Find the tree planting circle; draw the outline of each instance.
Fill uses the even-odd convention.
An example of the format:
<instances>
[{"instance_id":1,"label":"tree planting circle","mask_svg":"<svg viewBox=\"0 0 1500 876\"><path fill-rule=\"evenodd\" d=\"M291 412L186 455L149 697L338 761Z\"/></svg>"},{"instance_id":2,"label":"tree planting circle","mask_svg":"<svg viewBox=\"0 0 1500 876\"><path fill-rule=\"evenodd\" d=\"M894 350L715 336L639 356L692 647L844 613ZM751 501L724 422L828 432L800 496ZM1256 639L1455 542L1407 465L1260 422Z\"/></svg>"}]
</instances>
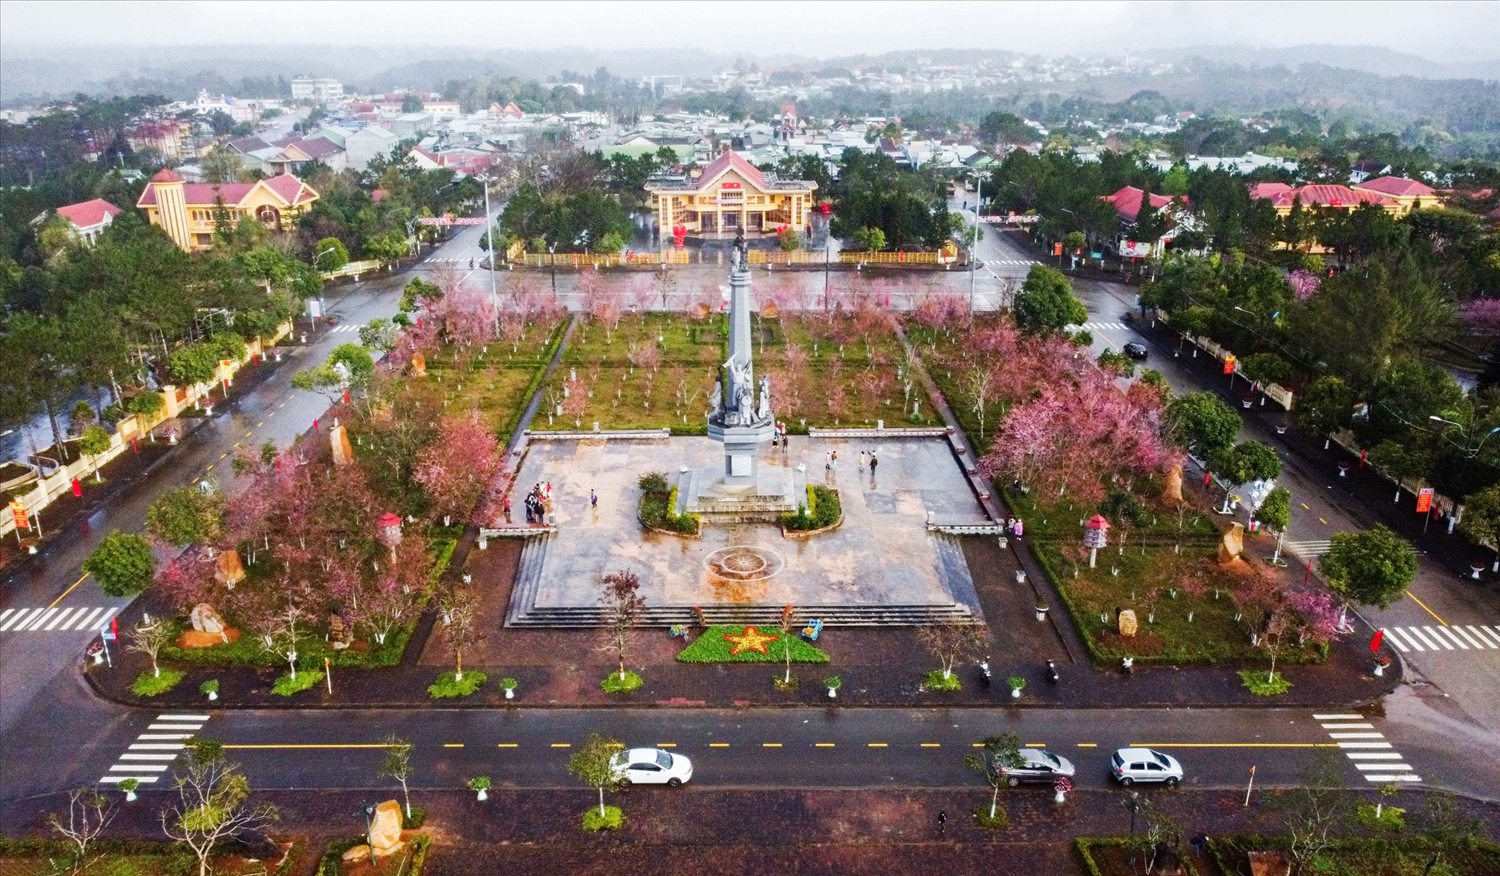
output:
<instances>
[{"instance_id":1,"label":"tree planting circle","mask_svg":"<svg viewBox=\"0 0 1500 876\"><path fill-rule=\"evenodd\" d=\"M757 581L771 578L783 568L784 562L780 555L767 548L746 545L722 548L714 551L705 558L704 565L710 573L719 578L734 581Z\"/></svg>"}]
</instances>

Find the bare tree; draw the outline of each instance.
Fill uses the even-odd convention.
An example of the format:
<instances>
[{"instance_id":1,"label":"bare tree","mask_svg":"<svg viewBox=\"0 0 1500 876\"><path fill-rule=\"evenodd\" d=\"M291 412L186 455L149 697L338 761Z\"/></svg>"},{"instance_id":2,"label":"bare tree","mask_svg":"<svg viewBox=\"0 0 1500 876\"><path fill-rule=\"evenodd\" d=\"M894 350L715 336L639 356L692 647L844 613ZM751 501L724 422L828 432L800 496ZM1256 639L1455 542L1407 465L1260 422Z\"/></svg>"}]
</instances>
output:
<instances>
[{"instance_id":1,"label":"bare tree","mask_svg":"<svg viewBox=\"0 0 1500 876\"><path fill-rule=\"evenodd\" d=\"M288 661L291 679L295 680L297 675L297 660L300 644L306 637L308 631L300 626L306 619L308 615L297 605L288 605L270 617L269 621L262 629L258 636L262 650L276 654Z\"/></svg>"},{"instance_id":2,"label":"bare tree","mask_svg":"<svg viewBox=\"0 0 1500 876\"><path fill-rule=\"evenodd\" d=\"M79 788L69 792L66 820L56 813L48 814L48 824L72 846L73 854L70 873L79 874L101 858L89 858L90 847L101 834L117 814L116 802L90 788Z\"/></svg>"},{"instance_id":3,"label":"bare tree","mask_svg":"<svg viewBox=\"0 0 1500 876\"><path fill-rule=\"evenodd\" d=\"M993 401L997 389L994 372L986 363L976 362L970 366L963 376L963 389L971 410L975 415L979 425L979 440L982 445L985 438L985 423L987 408Z\"/></svg>"},{"instance_id":4,"label":"bare tree","mask_svg":"<svg viewBox=\"0 0 1500 876\"><path fill-rule=\"evenodd\" d=\"M453 652L455 661L455 681L461 681L463 677L462 659L465 650L477 640L478 598L465 587L454 587L440 604L439 613L448 643Z\"/></svg>"},{"instance_id":5,"label":"bare tree","mask_svg":"<svg viewBox=\"0 0 1500 876\"><path fill-rule=\"evenodd\" d=\"M398 737L392 732L383 741L385 748L385 756L379 771L378 776L392 778L399 782L403 790L406 815L409 820L412 816L412 808L410 802L408 785L412 771L412 756L413 744Z\"/></svg>"},{"instance_id":6,"label":"bare tree","mask_svg":"<svg viewBox=\"0 0 1500 876\"><path fill-rule=\"evenodd\" d=\"M1288 792L1283 810L1283 821L1290 838L1290 853L1299 872L1331 846L1332 840L1345 819L1347 805L1342 792L1342 765L1338 755L1327 749L1317 749L1313 760L1301 771L1298 784Z\"/></svg>"},{"instance_id":7,"label":"bare tree","mask_svg":"<svg viewBox=\"0 0 1500 876\"><path fill-rule=\"evenodd\" d=\"M154 678L160 676L158 657L160 650L171 641L171 629L164 620L151 621L147 614L141 622L137 623L130 633L130 639L127 650L145 654L151 659Z\"/></svg>"},{"instance_id":8,"label":"bare tree","mask_svg":"<svg viewBox=\"0 0 1500 876\"><path fill-rule=\"evenodd\" d=\"M639 594L639 580L636 574L628 570L619 570L603 577L603 591L601 595L605 623L601 650L614 654L618 661L620 681L626 678L625 664L628 650L633 646L637 633L636 629L643 619L646 606L645 600Z\"/></svg>"},{"instance_id":9,"label":"bare tree","mask_svg":"<svg viewBox=\"0 0 1500 876\"><path fill-rule=\"evenodd\" d=\"M187 760L185 771L176 774L177 802L161 812L161 825L167 837L188 847L198 861L198 876L210 876L209 858L218 843L243 831L258 828L278 818L276 808L269 805L247 806L250 789L248 781L236 766L224 758L222 744L212 740L195 739L185 753Z\"/></svg>"},{"instance_id":10,"label":"bare tree","mask_svg":"<svg viewBox=\"0 0 1500 876\"><path fill-rule=\"evenodd\" d=\"M1155 806L1149 797L1130 797L1126 802L1133 811L1133 823L1135 814L1140 814L1145 820L1145 831L1141 834L1132 836L1131 840L1133 847L1130 862L1130 872L1135 873L1138 866L1141 876L1152 876L1164 852L1170 850L1175 853L1181 842L1181 827L1172 817Z\"/></svg>"},{"instance_id":11,"label":"bare tree","mask_svg":"<svg viewBox=\"0 0 1500 876\"><path fill-rule=\"evenodd\" d=\"M918 641L940 661L944 680L952 677L954 664L959 660L978 651L985 642L985 629L983 625L944 620L919 628Z\"/></svg>"}]
</instances>

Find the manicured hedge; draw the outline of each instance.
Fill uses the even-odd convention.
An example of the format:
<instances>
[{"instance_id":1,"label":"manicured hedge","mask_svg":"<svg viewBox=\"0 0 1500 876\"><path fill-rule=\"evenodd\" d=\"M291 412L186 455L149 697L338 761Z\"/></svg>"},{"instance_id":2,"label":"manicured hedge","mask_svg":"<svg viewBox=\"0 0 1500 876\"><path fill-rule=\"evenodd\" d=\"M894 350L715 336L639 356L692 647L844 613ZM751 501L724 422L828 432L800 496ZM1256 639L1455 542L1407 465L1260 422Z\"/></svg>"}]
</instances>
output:
<instances>
[{"instance_id":1,"label":"manicured hedge","mask_svg":"<svg viewBox=\"0 0 1500 876\"><path fill-rule=\"evenodd\" d=\"M781 523L788 531L808 531L821 529L831 526L839 520L842 514L839 493L835 490L818 484L807 484L807 503L799 506L798 511L782 517Z\"/></svg>"},{"instance_id":2,"label":"manicured hedge","mask_svg":"<svg viewBox=\"0 0 1500 876\"><path fill-rule=\"evenodd\" d=\"M687 663L784 663L786 654L783 634L775 627L763 628L756 626L763 634L783 637L767 644L767 654L749 650L733 655L729 654L734 644L724 638L725 634L738 636L744 633L745 625L718 625L709 627L694 641L677 654L677 661ZM828 663L830 658L827 654L794 634L790 637L791 660L797 663Z\"/></svg>"},{"instance_id":3,"label":"manicured hedge","mask_svg":"<svg viewBox=\"0 0 1500 876\"><path fill-rule=\"evenodd\" d=\"M1391 839L1375 837L1335 840L1325 856L1337 868L1327 872L1356 872L1370 876L1390 876L1394 874L1421 873L1430 857L1433 846L1431 842L1422 838ZM1289 842L1286 836L1245 835L1211 839L1207 848L1221 871L1227 874L1245 873L1246 852L1254 850L1288 850ZM1451 843L1444 852L1444 861L1453 876L1487 876L1500 872L1500 844L1477 838L1469 843ZM1324 872L1313 866L1313 872Z\"/></svg>"},{"instance_id":4,"label":"manicured hedge","mask_svg":"<svg viewBox=\"0 0 1500 876\"><path fill-rule=\"evenodd\" d=\"M696 514L675 515L679 487L668 483L666 476L660 473L649 473L642 476L638 482L642 492L638 513L641 522L645 527L692 535L698 534L701 522L700 516Z\"/></svg>"}]
</instances>

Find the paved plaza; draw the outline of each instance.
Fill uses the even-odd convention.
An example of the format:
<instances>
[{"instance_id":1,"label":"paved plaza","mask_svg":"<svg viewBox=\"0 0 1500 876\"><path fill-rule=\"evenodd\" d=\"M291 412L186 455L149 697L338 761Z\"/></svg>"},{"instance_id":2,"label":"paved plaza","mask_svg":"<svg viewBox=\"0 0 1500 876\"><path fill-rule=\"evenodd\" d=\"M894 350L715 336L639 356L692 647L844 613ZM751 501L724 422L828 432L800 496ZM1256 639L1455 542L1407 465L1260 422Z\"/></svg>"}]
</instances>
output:
<instances>
[{"instance_id":1,"label":"paved plaza","mask_svg":"<svg viewBox=\"0 0 1500 876\"><path fill-rule=\"evenodd\" d=\"M763 449L760 461L763 472L834 486L840 493L845 522L836 530L800 539L785 538L775 524L749 523L720 526L705 522L701 540L644 531L637 518L639 476L652 470L672 476L684 466L698 469L704 478L722 471L723 445L706 438L690 437L665 440L533 440L517 478L518 493L541 481L552 483L556 535L550 538L533 587L518 586L516 592L538 610L593 607L598 603L600 576L612 570L629 569L639 574L649 608L740 605L779 606L792 604L809 611L837 606L946 608L979 614L972 578L955 540L927 529L928 522L983 524L987 521L946 441L938 438L829 439L792 436L790 451ZM857 466L860 451L875 451L879 460L875 476ZM836 472L825 470L828 451L839 453ZM718 575L727 556L734 574ZM598 508L590 508L590 490L599 494Z\"/></svg>"}]
</instances>

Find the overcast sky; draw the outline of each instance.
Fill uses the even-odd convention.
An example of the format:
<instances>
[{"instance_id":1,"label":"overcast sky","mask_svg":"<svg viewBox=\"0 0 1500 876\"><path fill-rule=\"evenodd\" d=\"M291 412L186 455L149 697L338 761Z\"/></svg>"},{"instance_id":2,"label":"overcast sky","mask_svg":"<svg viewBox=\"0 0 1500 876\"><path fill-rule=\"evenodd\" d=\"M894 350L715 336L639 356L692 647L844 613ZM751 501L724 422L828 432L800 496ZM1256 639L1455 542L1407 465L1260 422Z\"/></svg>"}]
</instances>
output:
<instances>
[{"instance_id":1,"label":"overcast sky","mask_svg":"<svg viewBox=\"0 0 1500 876\"><path fill-rule=\"evenodd\" d=\"M990 48L1055 54L1088 51L1226 44L1280 47L1303 44L1373 45L1405 51L1439 61L1466 61L1500 57L1500 0L1485 2L1133 2L822 2L806 0L791 3L501 2L40 2L0 0L0 46L13 50L54 44L175 45L280 43L546 49L562 47L611 48L690 47L733 54L795 54L824 57L905 49Z\"/></svg>"}]
</instances>

